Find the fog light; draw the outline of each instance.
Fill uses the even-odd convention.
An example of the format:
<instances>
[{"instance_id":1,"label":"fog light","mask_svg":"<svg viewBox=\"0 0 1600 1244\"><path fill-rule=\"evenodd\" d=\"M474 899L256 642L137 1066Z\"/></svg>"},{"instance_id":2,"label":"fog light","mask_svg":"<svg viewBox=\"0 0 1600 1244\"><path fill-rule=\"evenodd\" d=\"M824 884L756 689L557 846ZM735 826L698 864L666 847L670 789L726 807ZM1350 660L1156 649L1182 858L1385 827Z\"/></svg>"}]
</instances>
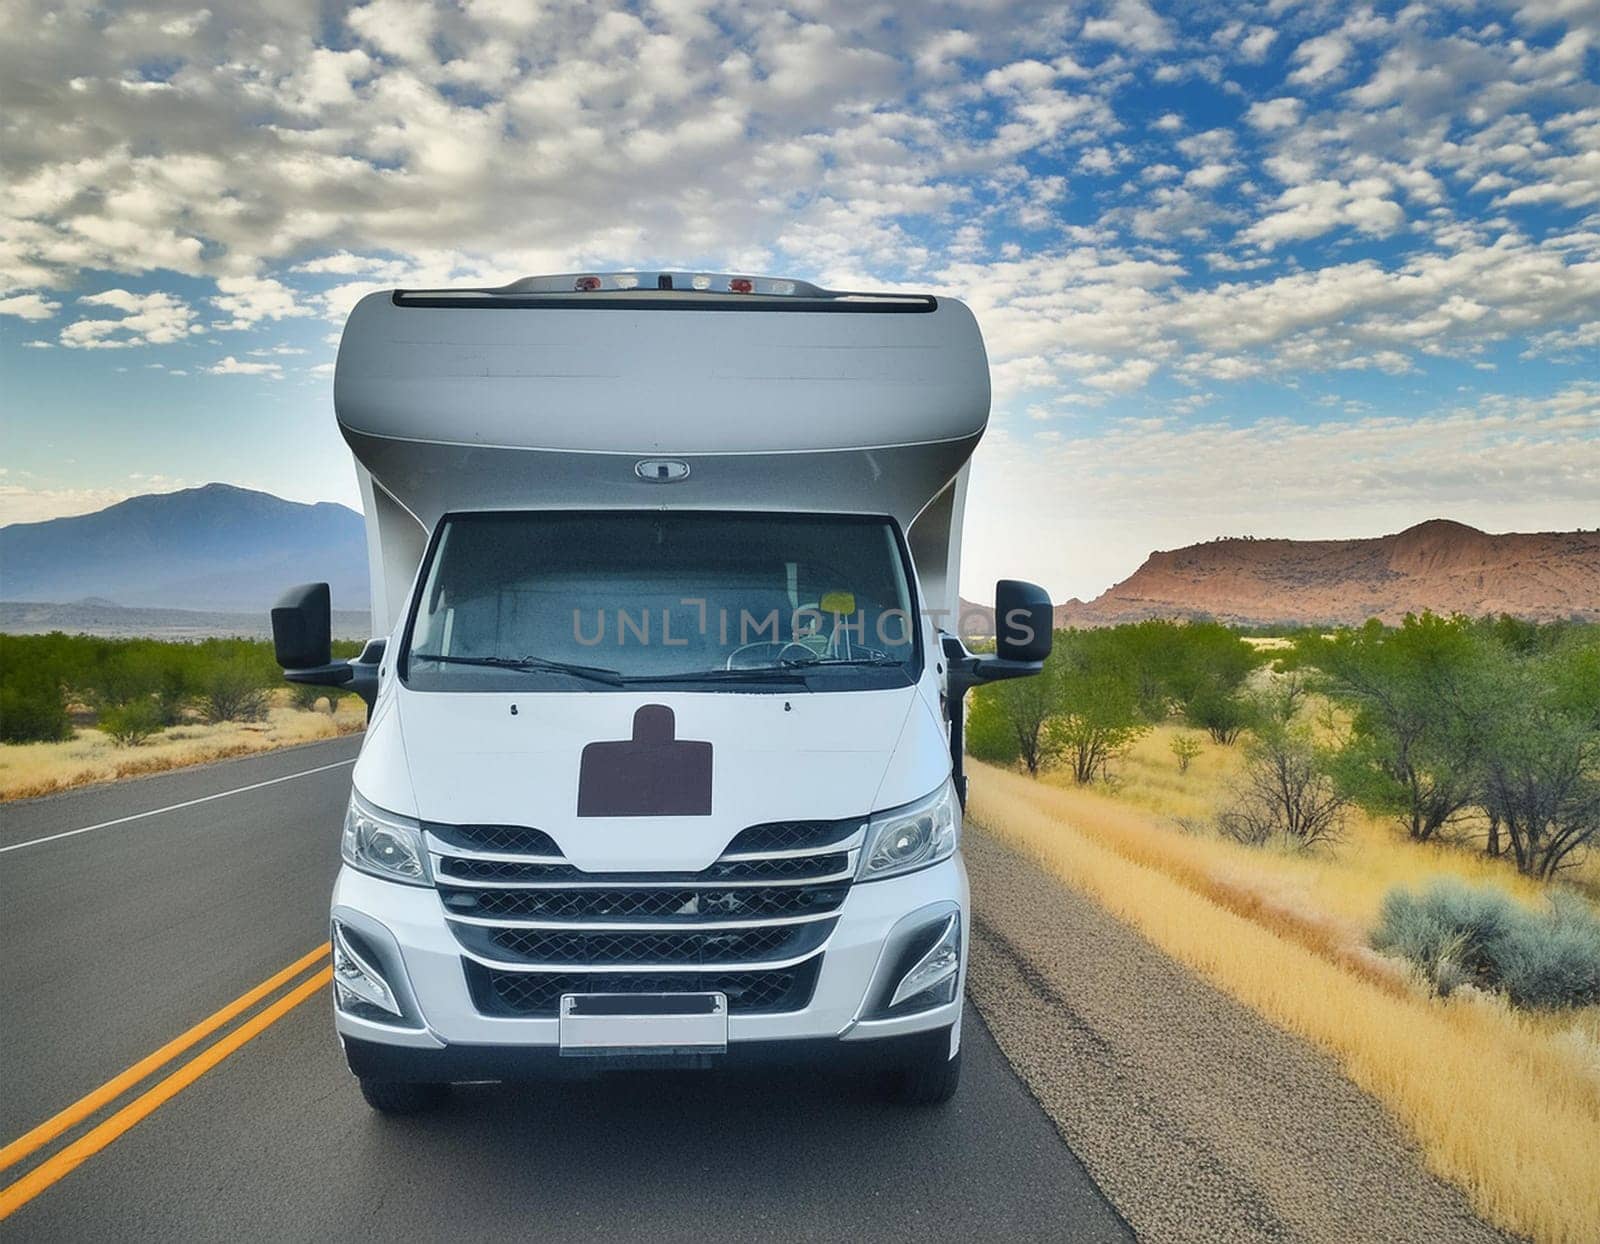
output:
<instances>
[{"instance_id":1,"label":"fog light","mask_svg":"<svg viewBox=\"0 0 1600 1244\"><path fill-rule=\"evenodd\" d=\"M334 922L332 929L332 963L336 1002L341 1010L358 1014L363 1005L403 1019L403 1014L383 976L352 946L352 938L341 924Z\"/></svg>"},{"instance_id":2,"label":"fog light","mask_svg":"<svg viewBox=\"0 0 1600 1244\"><path fill-rule=\"evenodd\" d=\"M960 914L951 913L933 946L907 971L892 995L889 1005L891 1011L905 1004L916 1004L917 1010L953 1001L959 974L961 943Z\"/></svg>"}]
</instances>

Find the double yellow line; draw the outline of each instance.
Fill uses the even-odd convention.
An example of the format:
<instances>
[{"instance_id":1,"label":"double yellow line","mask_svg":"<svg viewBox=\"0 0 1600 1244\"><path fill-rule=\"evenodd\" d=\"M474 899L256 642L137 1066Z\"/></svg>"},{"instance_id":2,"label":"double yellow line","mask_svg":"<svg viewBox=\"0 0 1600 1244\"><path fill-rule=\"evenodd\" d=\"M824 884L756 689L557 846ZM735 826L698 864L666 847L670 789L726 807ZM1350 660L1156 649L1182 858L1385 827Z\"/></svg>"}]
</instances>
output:
<instances>
[{"instance_id":1,"label":"double yellow line","mask_svg":"<svg viewBox=\"0 0 1600 1244\"><path fill-rule=\"evenodd\" d=\"M0 1221L14 1212L111 1143L322 988L331 980L331 966L325 965L98 1124L44 1160L19 1179L0 1190ZM323 943L35 1128L0 1149L0 1171L5 1171L85 1120L162 1067L224 1027L284 985L329 956L330 944Z\"/></svg>"}]
</instances>

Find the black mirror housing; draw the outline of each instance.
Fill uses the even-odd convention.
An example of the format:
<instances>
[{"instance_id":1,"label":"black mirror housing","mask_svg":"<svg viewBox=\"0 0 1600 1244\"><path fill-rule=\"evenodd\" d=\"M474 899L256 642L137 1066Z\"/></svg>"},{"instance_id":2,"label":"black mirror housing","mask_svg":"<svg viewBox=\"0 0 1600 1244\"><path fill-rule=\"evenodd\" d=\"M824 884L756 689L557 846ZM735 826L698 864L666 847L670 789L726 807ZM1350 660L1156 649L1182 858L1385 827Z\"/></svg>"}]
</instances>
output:
<instances>
[{"instance_id":1,"label":"black mirror housing","mask_svg":"<svg viewBox=\"0 0 1600 1244\"><path fill-rule=\"evenodd\" d=\"M329 585L325 583L301 584L286 591L272 609L270 614L276 660L284 670L309 670L331 664L331 602Z\"/></svg>"},{"instance_id":2,"label":"black mirror housing","mask_svg":"<svg viewBox=\"0 0 1600 1244\"><path fill-rule=\"evenodd\" d=\"M1052 649L1054 622L1053 607L1048 593L1040 586L1024 581L1006 579L996 583L995 607L996 655L1002 661L1041 663L1048 657Z\"/></svg>"}]
</instances>

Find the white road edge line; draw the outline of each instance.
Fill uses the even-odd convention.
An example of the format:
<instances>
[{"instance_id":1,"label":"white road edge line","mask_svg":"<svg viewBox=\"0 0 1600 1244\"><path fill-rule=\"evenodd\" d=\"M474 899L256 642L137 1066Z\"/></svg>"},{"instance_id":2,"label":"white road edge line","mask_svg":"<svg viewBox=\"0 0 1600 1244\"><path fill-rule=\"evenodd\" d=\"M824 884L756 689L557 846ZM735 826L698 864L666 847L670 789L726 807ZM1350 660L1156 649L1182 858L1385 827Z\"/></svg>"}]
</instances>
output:
<instances>
[{"instance_id":1,"label":"white road edge line","mask_svg":"<svg viewBox=\"0 0 1600 1244\"><path fill-rule=\"evenodd\" d=\"M356 757L340 761L171 805L23 842L0 847L1 854L66 838L194 806L215 800L263 788L291 780L324 772L355 763Z\"/></svg>"}]
</instances>

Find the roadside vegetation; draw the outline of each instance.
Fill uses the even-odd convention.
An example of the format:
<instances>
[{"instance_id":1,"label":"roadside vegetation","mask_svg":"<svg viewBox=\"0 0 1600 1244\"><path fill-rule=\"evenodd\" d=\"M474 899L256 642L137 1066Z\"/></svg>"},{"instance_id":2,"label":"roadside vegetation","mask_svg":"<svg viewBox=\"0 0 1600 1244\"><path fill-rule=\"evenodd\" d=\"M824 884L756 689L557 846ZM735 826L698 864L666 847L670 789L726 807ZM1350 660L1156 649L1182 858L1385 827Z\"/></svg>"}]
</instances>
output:
<instances>
[{"instance_id":1,"label":"roadside vegetation","mask_svg":"<svg viewBox=\"0 0 1600 1244\"><path fill-rule=\"evenodd\" d=\"M1422 617L1396 628L1370 627L1249 642L1220 628L1164 623L1060 635L1042 696L1022 718L1007 701L1012 683L974 692L969 750L999 768L975 766L970 816L1101 902L1172 955L1281 1026L1320 1045L1413 1132L1433 1169L1461 1186L1488 1220L1541 1241L1600 1240L1600 1185L1591 1177L1600 1142L1600 703L1600 629ZM1092 772L1077 763L1074 741L1092 724L1104 743ZM1077 677L1086 651L1104 656L1094 680ZM1021 741L1039 739L1031 767Z\"/></svg>"},{"instance_id":2,"label":"roadside vegetation","mask_svg":"<svg viewBox=\"0 0 1600 1244\"><path fill-rule=\"evenodd\" d=\"M267 641L213 639L190 643L137 639L109 639L56 634L0 637L0 800L40 796L87 783L134 776L331 737L363 728L365 712L358 698L317 688L286 687ZM355 656L359 644L335 644L336 656Z\"/></svg>"}]
</instances>

